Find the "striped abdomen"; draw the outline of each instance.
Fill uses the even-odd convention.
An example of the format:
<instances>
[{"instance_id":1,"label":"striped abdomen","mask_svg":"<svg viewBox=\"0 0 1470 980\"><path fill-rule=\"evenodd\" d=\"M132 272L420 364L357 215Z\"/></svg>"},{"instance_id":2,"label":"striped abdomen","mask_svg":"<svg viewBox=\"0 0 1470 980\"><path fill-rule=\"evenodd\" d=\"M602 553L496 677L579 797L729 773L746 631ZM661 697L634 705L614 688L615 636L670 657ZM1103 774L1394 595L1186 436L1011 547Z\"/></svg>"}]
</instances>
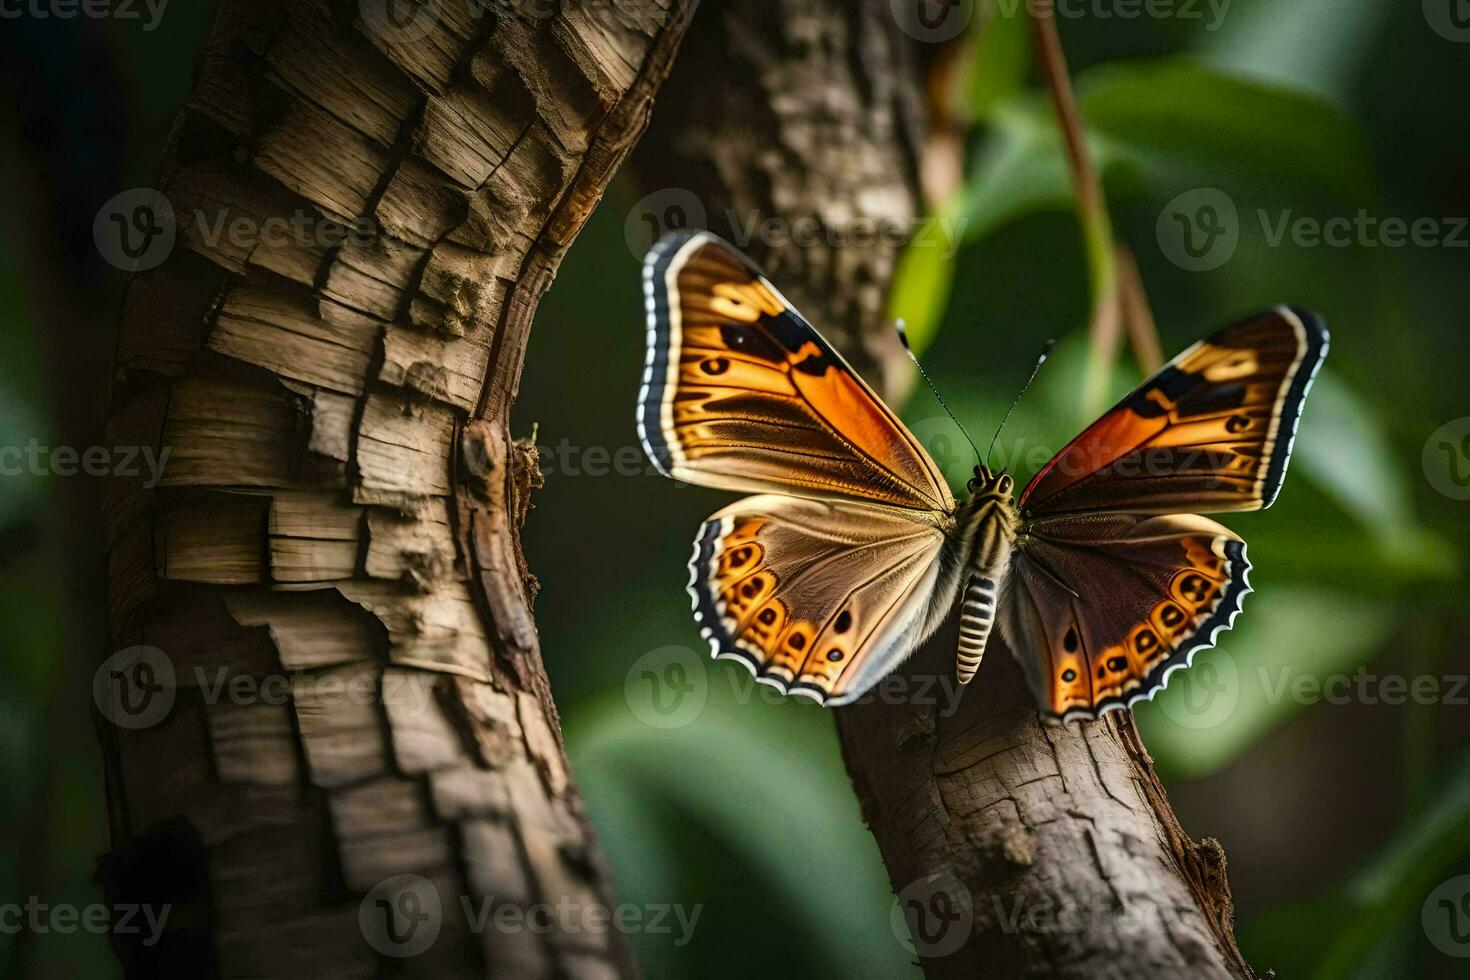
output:
<instances>
[{"instance_id":1,"label":"striped abdomen","mask_svg":"<svg viewBox=\"0 0 1470 980\"><path fill-rule=\"evenodd\" d=\"M968 580L963 596L960 610L957 677L961 685L967 684L975 675L979 667L994 618L997 589L995 581L990 578L973 574Z\"/></svg>"}]
</instances>

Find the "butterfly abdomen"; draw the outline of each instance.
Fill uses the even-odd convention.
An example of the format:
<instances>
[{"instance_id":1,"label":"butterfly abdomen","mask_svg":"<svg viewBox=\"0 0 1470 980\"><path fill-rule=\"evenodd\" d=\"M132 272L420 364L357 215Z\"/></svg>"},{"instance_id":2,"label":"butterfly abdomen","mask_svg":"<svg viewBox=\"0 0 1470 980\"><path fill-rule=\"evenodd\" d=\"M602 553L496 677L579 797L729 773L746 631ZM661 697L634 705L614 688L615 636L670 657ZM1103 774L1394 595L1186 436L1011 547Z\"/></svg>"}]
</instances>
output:
<instances>
[{"instance_id":1,"label":"butterfly abdomen","mask_svg":"<svg viewBox=\"0 0 1470 980\"><path fill-rule=\"evenodd\" d=\"M993 622L998 590L997 584L992 578L976 575L969 578L962 600L959 625L959 640L957 656L957 678L962 685L969 683L978 670Z\"/></svg>"}]
</instances>

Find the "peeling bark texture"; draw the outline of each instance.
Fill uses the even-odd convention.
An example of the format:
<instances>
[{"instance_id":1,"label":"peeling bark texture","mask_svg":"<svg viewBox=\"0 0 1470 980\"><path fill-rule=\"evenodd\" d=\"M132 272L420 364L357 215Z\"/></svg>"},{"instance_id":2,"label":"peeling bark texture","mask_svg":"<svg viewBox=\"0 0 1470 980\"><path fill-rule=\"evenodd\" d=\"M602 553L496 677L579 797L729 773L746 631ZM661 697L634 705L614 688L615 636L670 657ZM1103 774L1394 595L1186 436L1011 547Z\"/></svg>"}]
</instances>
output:
<instances>
[{"instance_id":1,"label":"peeling bark texture","mask_svg":"<svg viewBox=\"0 0 1470 980\"><path fill-rule=\"evenodd\" d=\"M645 123L691 12L684 0L514 4L437 0L415 7L372 0L223 0L190 97L167 145L158 185L173 206L179 240L164 264L134 276L126 290L109 418L109 444L169 453L158 486L118 476L104 488L111 619L116 648L153 647L109 663L119 676L100 696L113 845L98 874L111 901L171 906L161 943L115 938L129 975L619 977L635 973L624 937L594 925L615 900L603 861L569 771L528 605L533 589L517 538L536 467L507 431L531 317L566 251ZM505 931L466 912L536 904L571 907L566 928ZM416 927L439 933L425 951L413 946ZM360 227L352 236L322 230L321 219ZM143 725L154 695L173 705Z\"/></svg>"},{"instance_id":2,"label":"peeling bark texture","mask_svg":"<svg viewBox=\"0 0 1470 980\"><path fill-rule=\"evenodd\" d=\"M913 931L917 955L930 977L1254 977L1235 945L1223 850L1215 841L1195 842L1180 828L1128 712L1070 728L1043 726L1012 656L995 637L980 673L952 712L935 681L953 682L956 633L953 621L903 669L912 697L881 697L834 712L847 768ZM696 17L682 58L655 117L652 131L666 136L637 151L647 187L683 186L710 203L711 228L722 232L717 209L730 200L738 212L785 217L912 216L920 208L915 148L934 142L911 111L918 103L923 63L944 64L934 51L912 52L889 18L888 1L792 0L788 3L736 0ZM891 249L848 249L821 242L806 247L758 243L749 251L771 261L773 278L860 365L873 365L879 337L891 333L880 312L894 261ZM678 151L659 160L644 152L666 143ZM894 371L878 386L892 398Z\"/></svg>"},{"instance_id":3,"label":"peeling bark texture","mask_svg":"<svg viewBox=\"0 0 1470 980\"><path fill-rule=\"evenodd\" d=\"M672 76L668 93L679 100L679 110L655 114L648 136L635 151L635 161L646 190L692 189L703 206L708 226L758 261L799 308L825 313L823 329L864 375L894 389L908 386L913 371L885 317L884 301L895 260L919 213L912 189L918 178L922 107L918 90L907 82L913 50L891 16L887 2L815 3L808 0L740 0L706 11L701 28L690 36Z\"/></svg>"}]
</instances>

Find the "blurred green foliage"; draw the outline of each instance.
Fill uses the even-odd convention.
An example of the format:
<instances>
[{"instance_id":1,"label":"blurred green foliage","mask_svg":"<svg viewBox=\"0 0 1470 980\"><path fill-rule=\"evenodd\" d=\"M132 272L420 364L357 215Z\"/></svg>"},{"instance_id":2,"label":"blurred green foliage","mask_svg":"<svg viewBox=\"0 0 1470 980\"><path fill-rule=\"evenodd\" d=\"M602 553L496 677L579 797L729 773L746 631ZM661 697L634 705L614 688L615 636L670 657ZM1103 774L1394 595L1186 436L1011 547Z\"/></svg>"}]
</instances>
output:
<instances>
[{"instance_id":1,"label":"blurred green foliage","mask_svg":"<svg viewBox=\"0 0 1470 980\"><path fill-rule=\"evenodd\" d=\"M1339 704L1291 695L1291 682L1370 672L1412 676L1465 674L1470 623L1465 604L1466 504L1436 493L1420 463L1424 443L1441 424L1466 415L1470 249L1272 244L1256 216L1453 218L1470 212L1470 117L1461 104L1470 48L1432 32L1418 3L1235 0L1220 21L1072 18L1061 21L1090 145L1102 172L1116 234L1136 255L1168 355L1246 312L1284 300L1319 310L1333 331L1332 354L1306 408L1293 467L1275 508L1226 521L1249 540L1255 589L1236 628L1138 716L1187 829L1221 839L1230 857L1243 948L1258 969L1311 978L1453 976L1458 964L1428 941L1419 915L1431 888L1470 867L1470 772L1462 751L1470 710L1444 704ZM706 664L683 589L690 535L729 496L670 483L639 461L634 472L613 472L586 450L636 447L632 408L644 352L637 262L622 233L635 193L619 183L578 240L537 318L515 421L520 435L537 428L549 473L524 534L529 560L543 583L536 614L577 774L627 902L701 908L691 942L648 932L632 936L648 975L910 975L917 973L891 925L892 891L842 770L829 714L804 702L780 701L730 663ZM1000 16L978 33L964 95L973 132L969 181L938 215L965 223L959 251L910 250L890 302L963 421L987 437L1048 336L1062 340L1002 437L999 453L1025 477L1077 431L1090 290L1067 176L1022 19ZM56 555L55 488L41 480L0 478L0 530L12 545L0 572L0 612L9 626L0 659L0 772L9 786L0 816L22 839L37 812L49 829L44 856L7 851L0 863L0 900L39 888L54 900L95 901L89 870L106 837L98 768L87 730L59 753L46 738L73 689L58 688L68 648L65 556ZM129 105L128 154L98 180L108 192L146 182L208 17L204 5L152 35L91 23L116 87L87 86L78 44L53 49L50 69L82 118L105 98ZM0 446L51 437L56 387L24 268L35 266L36 237L15 220L0 237ZM1239 210L1239 246L1220 267L1193 273L1170 262L1157 236L1164 205L1199 187L1225 192ZM650 650L687 647L705 707L683 728L650 725L625 694ZM29 955L36 975L104 975L111 960L101 937L48 936ZM958 486L970 467L961 439L931 401L916 395L904 414ZM83 173L115 131L82 127L67 152ZM1122 394L1141 377L1126 349L1113 368L1111 393ZM25 169L25 147L11 145L11 169ZM0 966L14 940L0 934Z\"/></svg>"}]
</instances>

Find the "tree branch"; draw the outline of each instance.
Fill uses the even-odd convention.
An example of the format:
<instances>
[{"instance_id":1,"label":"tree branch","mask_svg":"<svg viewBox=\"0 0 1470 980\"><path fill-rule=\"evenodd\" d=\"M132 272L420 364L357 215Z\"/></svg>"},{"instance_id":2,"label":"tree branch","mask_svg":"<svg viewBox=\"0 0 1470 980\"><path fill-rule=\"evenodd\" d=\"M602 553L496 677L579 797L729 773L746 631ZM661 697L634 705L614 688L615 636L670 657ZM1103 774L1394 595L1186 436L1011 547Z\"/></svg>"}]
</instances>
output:
<instances>
[{"instance_id":1,"label":"tree branch","mask_svg":"<svg viewBox=\"0 0 1470 980\"><path fill-rule=\"evenodd\" d=\"M998 640L955 711L939 692L953 683L956 634L953 621L902 670L889 695L835 711L845 762L895 887L915 929L916 952L931 977L1252 977L1234 943L1223 853L1214 841L1196 844L1180 828L1127 711L1068 728L1042 726L1019 668ZM891 20L887 2L734 0L696 20L688 45L701 56L679 65L654 123L655 145L677 147L677 158L638 156L647 184L692 188L705 202L732 202L758 216L826 215L877 206L881 214L914 215L919 209L915 161L925 137L918 115L921 61ZM753 242L751 252L777 254L773 277L839 345L863 357L889 330L879 312L892 270L891 250L877 263L825 239L794 247ZM886 175L871 196L852 195L848 174ZM794 134L820 133L819 152L793 152ZM698 72L699 86L680 80L684 70ZM729 231L713 207L711 228ZM854 315L852 296L872 296ZM711 105L705 92L733 93Z\"/></svg>"},{"instance_id":2,"label":"tree branch","mask_svg":"<svg viewBox=\"0 0 1470 980\"><path fill-rule=\"evenodd\" d=\"M462 0L426 3L224 0L192 94L167 146L159 184L174 211L179 247L131 280L125 297L109 426L111 444L169 452L159 484L117 477L105 489L113 640L127 651L105 664L100 697L113 845L100 873L110 900L170 907L161 943L116 942L133 975L371 976L387 968L430 976L633 976L626 939L606 926L614 892L567 764L532 621L517 524L535 473L533 451L511 443L507 424L531 319L564 254L643 126L684 31L690 2L569 3L549 18ZM572 908L550 931L496 929L494 915L502 906Z\"/></svg>"}]
</instances>

